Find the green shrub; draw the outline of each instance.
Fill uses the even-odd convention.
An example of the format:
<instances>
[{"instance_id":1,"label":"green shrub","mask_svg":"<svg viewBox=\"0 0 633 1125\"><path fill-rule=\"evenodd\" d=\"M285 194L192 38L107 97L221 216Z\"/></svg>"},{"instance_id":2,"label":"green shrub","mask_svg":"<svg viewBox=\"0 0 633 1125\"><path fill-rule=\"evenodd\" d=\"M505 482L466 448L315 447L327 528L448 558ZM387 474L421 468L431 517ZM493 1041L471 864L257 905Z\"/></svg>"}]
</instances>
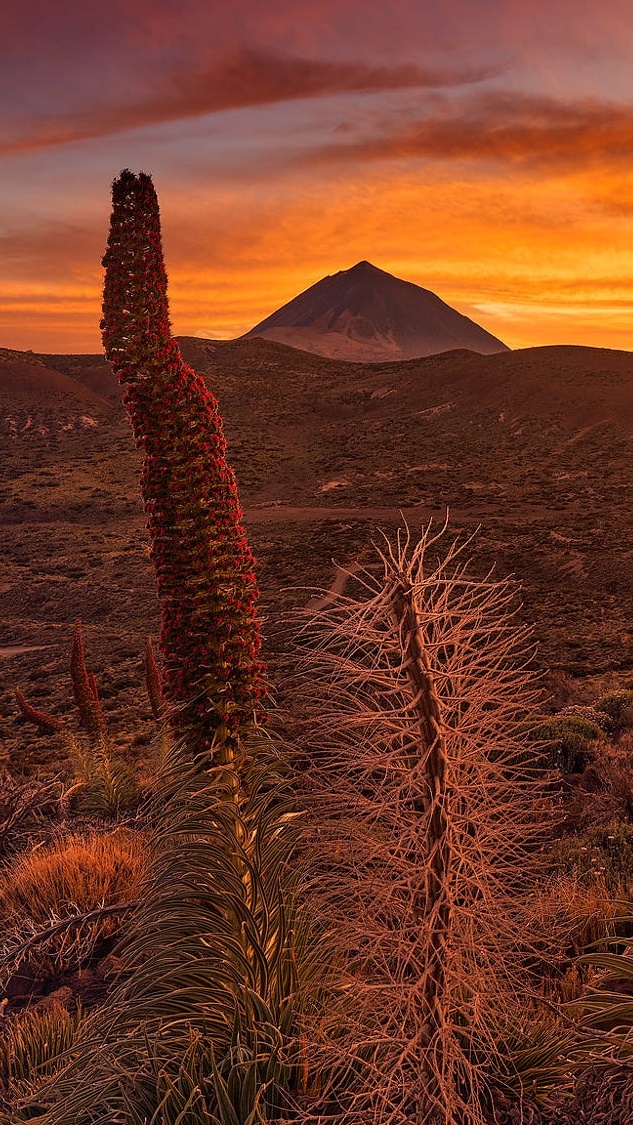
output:
<instances>
[{"instance_id":1,"label":"green shrub","mask_svg":"<svg viewBox=\"0 0 633 1125\"><path fill-rule=\"evenodd\" d=\"M596 701L595 707L609 716L613 733L618 734L623 730L633 726L633 690L622 690L606 694Z\"/></svg>"},{"instance_id":2,"label":"green shrub","mask_svg":"<svg viewBox=\"0 0 633 1125\"><path fill-rule=\"evenodd\" d=\"M597 723L578 715L566 714L544 719L532 729L532 737L543 745L545 765L567 773L580 773L590 759L590 744L595 741L605 739L605 733Z\"/></svg>"},{"instance_id":3,"label":"green shrub","mask_svg":"<svg viewBox=\"0 0 633 1125\"><path fill-rule=\"evenodd\" d=\"M575 716L596 724L608 735L612 729L612 719L610 715L604 711L598 709L597 705L587 705L575 704L566 707L557 713L556 717L565 716Z\"/></svg>"}]
</instances>

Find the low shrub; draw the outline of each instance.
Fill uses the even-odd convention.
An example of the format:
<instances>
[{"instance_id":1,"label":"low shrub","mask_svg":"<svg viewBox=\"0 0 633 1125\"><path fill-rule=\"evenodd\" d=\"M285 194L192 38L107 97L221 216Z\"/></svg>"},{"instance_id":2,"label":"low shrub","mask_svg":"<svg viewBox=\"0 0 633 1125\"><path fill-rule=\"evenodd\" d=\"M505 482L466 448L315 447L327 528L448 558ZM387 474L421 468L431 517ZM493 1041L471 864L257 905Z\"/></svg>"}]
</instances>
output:
<instances>
[{"instance_id":1,"label":"low shrub","mask_svg":"<svg viewBox=\"0 0 633 1125\"><path fill-rule=\"evenodd\" d=\"M556 717L563 716L575 716L595 724L601 728L605 734L611 733L612 725L612 720L610 715L604 711L599 710L597 706L589 705L576 704L565 707L561 710Z\"/></svg>"},{"instance_id":2,"label":"low shrub","mask_svg":"<svg viewBox=\"0 0 633 1125\"><path fill-rule=\"evenodd\" d=\"M589 875L599 875L604 882L608 890L617 896L627 892L629 887L633 887L633 824L629 822L612 821L607 824L594 827L578 836L560 841L555 848L555 858L565 872L582 877Z\"/></svg>"},{"instance_id":3,"label":"low shrub","mask_svg":"<svg viewBox=\"0 0 633 1125\"><path fill-rule=\"evenodd\" d=\"M596 745L592 760L578 780L576 791L568 806L568 821L578 830L608 826L613 822L633 822L633 735L629 732L622 735L615 746L607 742Z\"/></svg>"},{"instance_id":4,"label":"low shrub","mask_svg":"<svg viewBox=\"0 0 633 1125\"><path fill-rule=\"evenodd\" d=\"M544 751L545 765L565 773L580 773L592 758L592 743L605 739L605 732L598 723L576 714L564 714L547 718L532 728L532 737L543 746Z\"/></svg>"},{"instance_id":5,"label":"low shrub","mask_svg":"<svg viewBox=\"0 0 633 1125\"><path fill-rule=\"evenodd\" d=\"M596 701L595 707L608 715L611 721L612 732L616 735L629 728L633 728L633 690L621 690L604 695Z\"/></svg>"}]
</instances>

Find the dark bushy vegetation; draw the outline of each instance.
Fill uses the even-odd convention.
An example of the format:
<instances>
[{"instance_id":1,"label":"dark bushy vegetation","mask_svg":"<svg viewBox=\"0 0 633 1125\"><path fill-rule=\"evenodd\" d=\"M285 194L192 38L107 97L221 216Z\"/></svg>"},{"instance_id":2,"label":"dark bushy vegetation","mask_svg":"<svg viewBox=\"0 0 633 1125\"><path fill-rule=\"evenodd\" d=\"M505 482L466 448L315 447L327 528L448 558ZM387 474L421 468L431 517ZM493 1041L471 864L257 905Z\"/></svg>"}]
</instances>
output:
<instances>
[{"instance_id":1,"label":"dark bushy vegetation","mask_svg":"<svg viewBox=\"0 0 633 1125\"><path fill-rule=\"evenodd\" d=\"M606 694L596 701L596 708L608 715L612 733L616 735L627 729L633 728L633 690L623 690Z\"/></svg>"},{"instance_id":2,"label":"dark bushy vegetation","mask_svg":"<svg viewBox=\"0 0 633 1125\"><path fill-rule=\"evenodd\" d=\"M565 713L545 719L533 728L533 738L543 746L544 762L545 766L566 773L580 773L590 760L592 743L605 738L605 732L598 723L581 715Z\"/></svg>"}]
</instances>

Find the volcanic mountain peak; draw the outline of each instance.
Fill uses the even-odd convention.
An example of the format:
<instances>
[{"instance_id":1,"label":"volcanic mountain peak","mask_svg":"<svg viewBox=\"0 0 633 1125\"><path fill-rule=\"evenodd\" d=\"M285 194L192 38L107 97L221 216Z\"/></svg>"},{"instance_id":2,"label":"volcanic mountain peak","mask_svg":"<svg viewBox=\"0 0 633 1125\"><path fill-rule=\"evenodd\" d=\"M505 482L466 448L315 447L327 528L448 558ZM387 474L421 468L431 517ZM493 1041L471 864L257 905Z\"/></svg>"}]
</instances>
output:
<instances>
[{"instance_id":1,"label":"volcanic mountain peak","mask_svg":"<svg viewBox=\"0 0 633 1125\"><path fill-rule=\"evenodd\" d=\"M338 271L337 276L344 272L349 275L367 271L372 271L379 274L384 274L387 276L392 276L374 265L365 259L360 261L354 266L346 271Z\"/></svg>"},{"instance_id":2,"label":"volcanic mountain peak","mask_svg":"<svg viewBox=\"0 0 633 1125\"><path fill-rule=\"evenodd\" d=\"M366 260L362 260L352 267L321 279L253 328L246 336L265 338L333 358L370 362L415 358L456 349L465 349L483 354L489 354L508 350L505 344L444 302L432 292L405 280L397 278Z\"/></svg>"}]
</instances>

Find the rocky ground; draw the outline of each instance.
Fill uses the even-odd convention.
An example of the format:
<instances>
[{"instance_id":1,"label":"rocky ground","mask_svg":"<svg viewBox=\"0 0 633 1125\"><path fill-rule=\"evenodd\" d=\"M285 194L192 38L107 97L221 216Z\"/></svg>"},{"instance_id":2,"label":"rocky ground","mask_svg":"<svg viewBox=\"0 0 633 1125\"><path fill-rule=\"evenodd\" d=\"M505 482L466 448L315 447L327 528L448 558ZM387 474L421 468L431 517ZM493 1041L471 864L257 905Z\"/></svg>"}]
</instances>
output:
<instances>
[{"instance_id":1,"label":"rocky ground","mask_svg":"<svg viewBox=\"0 0 633 1125\"><path fill-rule=\"evenodd\" d=\"M633 482L633 357L626 353L580 348L547 348L487 357L458 352L425 360L379 365L341 364L260 340L226 344L184 340L184 355L204 374L219 399L251 543L257 558L267 652L274 666L280 618L314 596L307 587L329 587L337 577L336 564L372 563L371 543L395 532L403 513L414 533L433 515L441 521L448 508L452 534L476 534L469 551L476 571L515 576L523 587L523 618L534 624L540 667L566 671L581 685L594 677L616 683L633 668L630 495ZM0 428L4 434L0 470L0 536L3 633L0 642L0 727L4 755L19 769L63 769L63 753L19 716L12 691L18 685L35 705L72 718L68 658L73 622L83 620L89 666L96 674L115 739L142 763L153 727L143 684L142 653L147 635L158 635L159 613L138 491L139 459L111 372L100 357L28 356L22 385L19 378L20 353L5 353L5 384L0 363Z\"/></svg>"}]
</instances>

